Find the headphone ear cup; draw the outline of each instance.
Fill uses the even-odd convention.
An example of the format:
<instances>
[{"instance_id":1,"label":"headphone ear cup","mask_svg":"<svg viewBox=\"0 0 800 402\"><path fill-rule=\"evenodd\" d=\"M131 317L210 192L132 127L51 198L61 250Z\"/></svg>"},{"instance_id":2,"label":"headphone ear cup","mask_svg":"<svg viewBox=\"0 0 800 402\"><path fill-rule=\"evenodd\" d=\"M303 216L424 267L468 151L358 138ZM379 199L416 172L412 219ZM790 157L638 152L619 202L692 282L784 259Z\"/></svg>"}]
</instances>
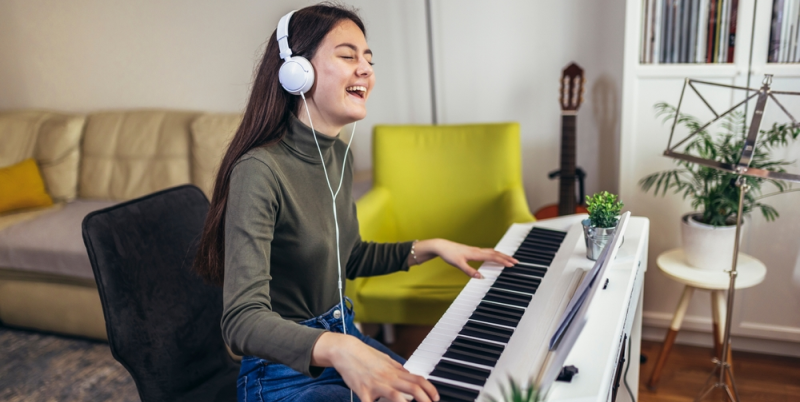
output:
<instances>
[{"instance_id":1,"label":"headphone ear cup","mask_svg":"<svg viewBox=\"0 0 800 402\"><path fill-rule=\"evenodd\" d=\"M279 71L279 81L283 88L288 92L294 95L298 95L308 92L314 84L315 74L312 64L305 58L301 56L293 56L283 63Z\"/></svg>"}]
</instances>

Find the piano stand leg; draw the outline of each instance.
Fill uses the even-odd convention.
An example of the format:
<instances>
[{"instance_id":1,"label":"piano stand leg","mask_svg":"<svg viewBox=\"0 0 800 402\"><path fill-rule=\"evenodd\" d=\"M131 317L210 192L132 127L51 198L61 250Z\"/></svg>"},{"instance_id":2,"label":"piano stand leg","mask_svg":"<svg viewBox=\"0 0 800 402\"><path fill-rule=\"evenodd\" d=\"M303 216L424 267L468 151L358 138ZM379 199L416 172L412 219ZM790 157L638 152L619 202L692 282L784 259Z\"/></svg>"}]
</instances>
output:
<instances>
[{"instance_id":1,"label":"piano stand leg","mask_svg":"<svg viewBox=\"0 0 800 402\"><path fill-rule=\"evenodd\" d=\"M395 341L395 329L393 324L388 324L384 323L383 325L382 323L383 339L385 343L385 344L390 345L394 343Z\"/></svg>"},{"instance_id":2,"label":"piano stand leg","mask_svg":"<svg viewBox=\"0 0 800 402\"><path fill-rule=\"evenodd\" d=\"M656 387L669 354L679 331L684 317L695 288L687 285L684 289L683 294L679 302L669 330L665 339L660 353L650 378L647 385L649 389L654 390Z\"/></svg>"}]
</instances>

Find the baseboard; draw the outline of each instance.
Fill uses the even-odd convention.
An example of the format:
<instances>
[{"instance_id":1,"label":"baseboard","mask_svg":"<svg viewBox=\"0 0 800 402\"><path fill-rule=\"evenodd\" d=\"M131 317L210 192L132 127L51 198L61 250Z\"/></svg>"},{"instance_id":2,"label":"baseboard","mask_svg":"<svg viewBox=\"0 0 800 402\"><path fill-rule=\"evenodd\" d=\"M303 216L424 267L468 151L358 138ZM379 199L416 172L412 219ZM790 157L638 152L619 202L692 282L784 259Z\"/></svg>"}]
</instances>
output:
<instances>
[{"instance_id":1,"label":"baseboard","mask_svg":"<svg viewBox=\"0 0 800 402\"><path fill-rule=\"evenodd\" d=\"M800 342L759 338L733 335L731 339L732 350L783 356L800 357ZM711 333L712 323L710 318L687 316L676 339L676 344L713 348L713 339ZM672 314L653 312L644 312L643 317L642 340L661 342L663 341L672 318Z\"/></svg>"}]
</instances>

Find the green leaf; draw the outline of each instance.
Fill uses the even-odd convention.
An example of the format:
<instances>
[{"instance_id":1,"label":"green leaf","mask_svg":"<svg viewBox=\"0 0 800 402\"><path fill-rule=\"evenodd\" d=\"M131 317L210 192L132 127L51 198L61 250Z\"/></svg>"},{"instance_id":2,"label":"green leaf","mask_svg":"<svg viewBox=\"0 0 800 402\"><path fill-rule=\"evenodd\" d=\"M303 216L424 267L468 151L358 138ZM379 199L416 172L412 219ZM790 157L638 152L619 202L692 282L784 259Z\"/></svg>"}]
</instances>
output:
<instances>
[{"instance_id":1,"label":"green leaf","mask_svg":"<svg viewBox=\"0 0 800 402\"><path fill-rule=\"evenodd\" d=\"M672 169L647 175L637 183L643 191L663 196L669 191L689 199L693 208L701 209L703 222L719 226L736 219L738 211L739 189L732 184L737 175L679 160L674 160L679 169ZM720 124L722 131L713 135L707 130L700 131L687 142L683 152L703 158L731 164L738 164L747 131L746 115L741 111L737 110L723 117ZM787 124L774 123L769 129L760 131L757 148L750 163L750 167L785 173L785 167L792 165L796 162L771 157L772 151L791 145L800 137L800 129ZM744 199L743 215L759 208L766 220L771 221L778 217L778 212L772 207L758 202L762 184L769 182L778 190L769 196L792 190L786 183L772 179L748 177L744 180L750 188ZM654 104L655 114L665 124L671 125L673 121L694 133L703 126L698 119L685 113L678 114L676 108L664 102ZM607 218L614 209L604 201L603 212L590 210L591 222L616 222Z\"/></svg>"}]
</instances>

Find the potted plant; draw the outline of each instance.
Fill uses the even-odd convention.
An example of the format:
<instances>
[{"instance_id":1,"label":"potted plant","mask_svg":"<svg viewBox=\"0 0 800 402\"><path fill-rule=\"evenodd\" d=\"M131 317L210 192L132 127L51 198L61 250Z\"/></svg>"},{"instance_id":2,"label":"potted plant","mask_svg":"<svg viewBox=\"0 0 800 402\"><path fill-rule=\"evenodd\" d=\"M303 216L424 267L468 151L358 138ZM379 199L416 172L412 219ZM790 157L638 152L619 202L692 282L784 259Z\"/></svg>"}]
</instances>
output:
<instances>
[{"instance_id":1,"label":"potted plant","mask_svg":"<svg viewBox=\"0 0 800 402\"><path fill-rule=\"evenodd\" d=\"M739 189L735 184L738 175L676 159L677 168L651 174L638 181L645 193L652 189L654 193L664 195L670 190L691 200L691 205L696 211L682 216L682 242L688 264L700 269L719 270L731 269L739 198ZM722 131L713 137L707 130L700 131L689 141L684 153L731 164L738 163L747 130L744 112L731 112L723 118ZM756 150L750 163L751 167L785 173L784 167L792 162L773 159L770 155L771 151L788 145L798 137L800 129L775 123L769 130L761 130ZM789 190L787 185L781 181L745 176L744 179L749 188L744 197L743 212L745 216L757 208L768 222L775 220L779 215L776 209L761 202L763 198ZM663 102L655 105L656 116L663 116L665 122L673 120L677 110L672 106ZM693 132L703 126L695 117L681 113L676 121ZM762 184L771 183L777 191L762 196Z\"/></svg>"},{"instance_id":2,"label":"potted plant","mask_svg":"<svg viewBox=\"0 0 800 402\"><path fill-rule=\"evenodd\" d=\"M508 390L501 388L504 402L539 402L542 398L532 381L529 381L526 387L516 383L513 379L510 379L510 386ZM498 402L494 398L490 398L490 402Z\"/></svg>"},{"instance_id":3,"label":"potted plant","mask_svg":"<svg viewBox=\"0 0 800 402\"><path fill-rule=\"evenodd\" d=\"M604 191L591 196L586 196L586 207L589 213L589 218L582 221L584 232L588 259L597 260L601 253L607 242L613 238L621 210L624 204L618 201L616 195Z\"/></svg>"}]
</instances>

